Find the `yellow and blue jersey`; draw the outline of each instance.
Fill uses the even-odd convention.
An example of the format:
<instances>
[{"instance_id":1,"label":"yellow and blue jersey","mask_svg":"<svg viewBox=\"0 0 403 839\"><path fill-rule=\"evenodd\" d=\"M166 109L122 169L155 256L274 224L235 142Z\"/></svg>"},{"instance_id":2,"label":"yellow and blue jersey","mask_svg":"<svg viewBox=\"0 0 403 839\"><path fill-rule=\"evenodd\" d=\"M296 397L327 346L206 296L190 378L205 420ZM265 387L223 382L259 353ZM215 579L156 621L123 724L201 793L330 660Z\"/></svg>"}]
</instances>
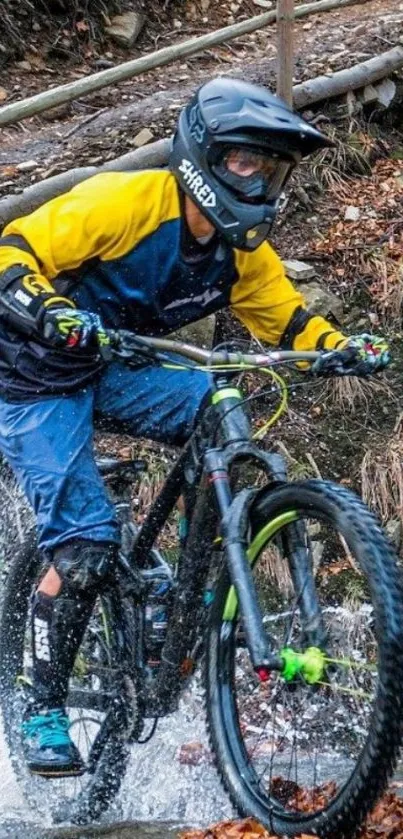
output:
<instances>
[{"instance_id":1,"label":"yellow and blue jersey","mask_svg":"<svg viewBox=\"0 0 403 839\"><path fill-rule=\"evenodd\" d=\"M251 253L234 249L216 237L213 246L196 260L188 258L183 247L183 215L177 183L171 172L153 170L133 173L108 173L96 175L26 216L9 223L0 239L0 276L18 266L24 266L21 291L38 297L45 305L66 304L66 299L76 306L96 312L107 328L126 328L142 334L163 335L227 306L256 337L272 345L286 345L297 349L334 348L344 338L324 318L307 314L302 296L287 279L280 259L267 242ZM0 302L0 393L11 400L71 391L84 385L99 369L99 362L82 354L69 352L67 363L66 353L17 334L2 324Z\"/></svg>"}]
</instances>

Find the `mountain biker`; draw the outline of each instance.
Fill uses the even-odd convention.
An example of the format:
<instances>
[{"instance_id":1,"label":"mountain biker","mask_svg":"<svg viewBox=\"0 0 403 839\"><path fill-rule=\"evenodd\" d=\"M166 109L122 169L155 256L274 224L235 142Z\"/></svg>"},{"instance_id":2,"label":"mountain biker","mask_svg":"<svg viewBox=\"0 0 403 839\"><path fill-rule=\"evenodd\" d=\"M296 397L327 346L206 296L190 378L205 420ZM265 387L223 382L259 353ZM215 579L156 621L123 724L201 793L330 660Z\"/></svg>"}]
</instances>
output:
<instances>
[{"instance_id":1,"label":"mountain biker","mask_svg":"<svg viewBox=\"0 0 403 839\"><path fill-rule=\"evenodd\" d=\"M363 373L384 367L388 362L387 346L382 339L366 335L348 339L322 317L309 314L300 295L285 276L281 261L266 240L277 211L279 197L290 174L303 157L330 143L325 137L265 89L236 79L218 78L203 85L180 114L168 170L98 174L30 214L7 224L0 241L0 448L9 461L36 514L40 550L45 551L51 565L38 586L32 602L33 689L23 725L30 771L45 776L81 775L85 766L70 737L65 709L69 675L97 595L113 567L119 544L118 524L93 458L93 414L101 415L132 434L180 445L189 437L210 391L208 377L198 370L165 370L143 361L135 370L116 362L106 365L100 351L109 345L106 329L126 328L141 334L163 335L229 305L248 330L267 343L300 350L349 348L338 356L338 372ZM318 372L326 372L326 359L316 363Z\"/></svg>"}]
</instances>

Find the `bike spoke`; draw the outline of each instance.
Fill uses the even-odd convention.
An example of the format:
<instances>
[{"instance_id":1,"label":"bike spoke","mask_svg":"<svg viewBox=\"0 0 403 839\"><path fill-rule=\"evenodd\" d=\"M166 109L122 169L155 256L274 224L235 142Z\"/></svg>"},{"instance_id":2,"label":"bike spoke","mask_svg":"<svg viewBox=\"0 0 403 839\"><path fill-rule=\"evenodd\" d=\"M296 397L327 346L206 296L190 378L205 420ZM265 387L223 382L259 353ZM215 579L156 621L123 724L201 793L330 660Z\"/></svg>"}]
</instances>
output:
<instances>
[{"instance_id":1,"label":"bike spoke","mask_svg":"<svg viewBox=\"0 0 403 839\"><path fill-rule=\"evenodd\" d=\"M308 537L300 553L307 567L306 575L295 592L287 561L286 551L282 554L278 545L267 545L255 564L254 577L265 624L279 651L286 649L295 650L296 661L304 661L305 616L303 606L304 595L313 578L326 636L326 649L322 655L323 675L319 671L314 684L307 684L302 663L298 672L288 683L280 673L273 673L266 685L258 684L245 647L237 648L237 633L233 635L235 660L234 685L239 722L244 737L249 766L263 793L270 789L274 799L287 810L316 811L321 801L333 796L347 779L366 737L377 682L376 646L372 629L372 613L365 599L364 583L362 603L350 605L344 588L338 595L336 586L332 583L330 597L327 591L328 584L338 575L332 573L333 567L339 568L345 558L339 556L344 545L337 535L321 523L308 521L305 526L315 534L315 538ZM346 574L359 587L362 583L356 571ZM320 533L321 546L315 560L315 547Z\"/></svg>"}]
</instances>

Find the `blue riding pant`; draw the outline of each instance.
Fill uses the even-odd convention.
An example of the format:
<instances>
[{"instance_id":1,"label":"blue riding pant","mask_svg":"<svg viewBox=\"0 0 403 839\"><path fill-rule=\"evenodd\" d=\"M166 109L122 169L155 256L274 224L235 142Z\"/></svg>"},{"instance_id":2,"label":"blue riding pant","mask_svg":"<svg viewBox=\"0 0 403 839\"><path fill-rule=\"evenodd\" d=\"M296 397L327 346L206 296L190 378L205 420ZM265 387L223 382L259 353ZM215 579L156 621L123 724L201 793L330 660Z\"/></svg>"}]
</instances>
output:
<instances>
[{"instance_id":1,"label":"blue riding pant","mask_svg":"<svg viewBox=\"0 0 403 839\"><path fill-rule=\"evenodd\" d=\"M51 398L29 403L10 403L0 399L0 448L12 467L36 514L40 548L48 549L74 538L119 542L119 532L114 509L96 465L93 448L93 414L107 419L130 434L176 445L182 445L194 429L196 415L210 387L209 375L197 370L169 370L153 366L131 369L120 362L109 365L95 384L69 396Z\"/></svg>"}]
</instances>

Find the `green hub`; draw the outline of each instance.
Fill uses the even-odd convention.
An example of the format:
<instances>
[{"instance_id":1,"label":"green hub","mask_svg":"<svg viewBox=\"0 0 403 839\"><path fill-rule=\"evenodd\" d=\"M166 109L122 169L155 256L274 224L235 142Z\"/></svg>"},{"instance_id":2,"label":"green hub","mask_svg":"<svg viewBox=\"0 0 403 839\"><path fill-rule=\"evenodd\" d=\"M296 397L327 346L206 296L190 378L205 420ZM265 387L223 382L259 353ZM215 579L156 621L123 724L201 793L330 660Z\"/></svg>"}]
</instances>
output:
<instances>
[{"instance_id":1,"label":"green hub","mask_svg":"<svg viewBox=\"0 0 403 839\"><path fill-rule=\"evenodd\" d=\"M281 673L286 682L290 682L294 679L296 675L301 675L306 682L311 685L316 684L322 680L325 668L325 657L323 652L317 647L310 647L302 653L298 653L291 648L285 648L280 652L280 656L283 662L283 669Z\"/></svg>"}]
</instances>

